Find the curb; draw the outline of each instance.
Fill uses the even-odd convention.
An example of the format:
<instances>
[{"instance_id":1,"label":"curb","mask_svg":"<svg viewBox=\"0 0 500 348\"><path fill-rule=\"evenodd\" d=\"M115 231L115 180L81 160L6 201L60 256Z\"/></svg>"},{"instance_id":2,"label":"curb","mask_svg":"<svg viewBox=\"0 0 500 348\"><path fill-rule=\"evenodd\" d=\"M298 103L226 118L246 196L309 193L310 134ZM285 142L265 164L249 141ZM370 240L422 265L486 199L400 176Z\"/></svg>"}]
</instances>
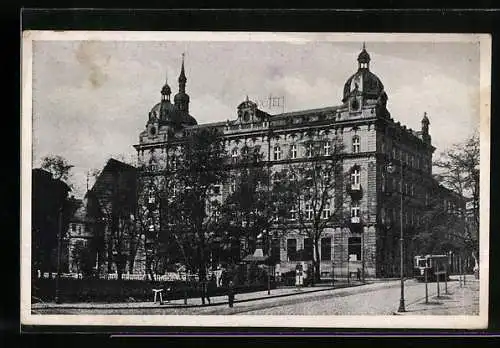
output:
<instances>
[{"instance_id":1,"label":"curb","mask_svg":"<svg viewBox=\"0 0 500 348\"><path fill-rule=\"evenodd\" d=\"M212 307L224 305L228 305L229 301L220 302L202 305L203 304L173 304L153 305L141 307L136 307L132 306L128 307L119 307L115 306L103 307L95 307L65 306L57 307L59 306L46 306L35 308L32 305L32 310L56 309L79 309L100 310L119 309L123 310L138 309L149 309L172 308L176 309L181 308L199 308ZM239 300L234 300L234 303L244 303L254 301L276 298L280 298L319 292L351 288L356 288L361 286L373 284L374 283L369 282L341 287L330 287L307 291L299 291L285 294L275 295L271 295Z\"/></svg>"}]
</instances>

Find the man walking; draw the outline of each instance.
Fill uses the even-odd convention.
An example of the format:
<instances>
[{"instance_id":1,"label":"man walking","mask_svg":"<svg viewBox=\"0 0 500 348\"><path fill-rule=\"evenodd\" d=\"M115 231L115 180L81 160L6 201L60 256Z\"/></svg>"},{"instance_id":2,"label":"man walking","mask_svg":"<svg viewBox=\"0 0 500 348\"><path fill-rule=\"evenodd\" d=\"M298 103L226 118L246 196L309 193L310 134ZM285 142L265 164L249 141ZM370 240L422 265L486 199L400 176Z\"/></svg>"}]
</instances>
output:
<instances>
[{"instance_id":1,"label":"man walking","mask_svg":"<svg viewBox=\"0 0 500 348\"><path fill-rule=\"evenodd\" d=\"M228 303L230 308L234 307L233 306L235 294L234 293L234 284L233 280L230 280L228 286Z\"/></svg>"},{"instance_id":2,"label":"man walking","mask_svg":"<svg viewBox=\"0 0 500 348\"><path fill-rule=\"evenodd\" d=\"M206 278L205 279L201 279L200 284L200 293L202 304L203 305L205 305L205 298L208 302L209 305L210 303L210 299L208 291L208 284Z\"/></svg>"}]
</instances>

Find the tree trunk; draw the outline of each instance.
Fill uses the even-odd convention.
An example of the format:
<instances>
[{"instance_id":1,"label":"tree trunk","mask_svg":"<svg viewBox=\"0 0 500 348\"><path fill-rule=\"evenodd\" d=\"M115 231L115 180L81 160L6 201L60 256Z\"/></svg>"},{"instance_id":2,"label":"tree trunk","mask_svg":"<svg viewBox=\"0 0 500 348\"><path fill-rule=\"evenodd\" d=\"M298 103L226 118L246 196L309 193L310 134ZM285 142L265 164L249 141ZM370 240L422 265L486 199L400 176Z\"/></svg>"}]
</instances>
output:
<instances>
[{"instance_id":1,"label":"tree trunk","mask_svg":"<svg viewBox=\"0 0 500 348\"><path fill-rule=\"evenodd\" d=\"M314 255L313 259L314 271L314 279L313 284L319 282L320 280L320 264L319 245L319 238L315 237L314 240Z\"/></svg>"}]
</instances>

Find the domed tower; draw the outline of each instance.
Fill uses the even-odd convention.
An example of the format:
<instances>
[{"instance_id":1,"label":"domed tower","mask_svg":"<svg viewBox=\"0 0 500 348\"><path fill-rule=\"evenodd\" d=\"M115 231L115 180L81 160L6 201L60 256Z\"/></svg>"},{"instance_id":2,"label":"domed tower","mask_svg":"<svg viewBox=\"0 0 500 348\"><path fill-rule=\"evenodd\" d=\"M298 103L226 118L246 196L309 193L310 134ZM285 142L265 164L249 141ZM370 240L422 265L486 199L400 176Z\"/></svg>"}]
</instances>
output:
<instances>
[{"instance_id":1,"label":"domed tower","mask_svg":"<svg viewBox=\"0 0 500 348\"><path fill-rule=\"evenodd\" d=\"M181 71L178 79L179 87L179 92L175 95L174 99L174 103L177 109L182 112L189 114L189 103L190 99L188 94L186 92L186 85L187 79L185 74L184 61L184 54L182 54L182 60Z\"/></svg>"},{"instance_id":2,"label":"domed tower","mask_svg":"<svg viewBox=\"0 0 500 348\"><path fill-rule=\"evenodd\" d=\"M364 43L363 47L357 59L358 63L358 71L348 79L344 86L343 97L342 101L348 108L350 113L353 114L361 113L363 109L363 106L372 105L376 106L377 114L385 110L387 100L387 96L384 90L384 86L380 79L374 74L370 70L369 66L371 58L366 48Z\"/></svg>"}]
</instances>

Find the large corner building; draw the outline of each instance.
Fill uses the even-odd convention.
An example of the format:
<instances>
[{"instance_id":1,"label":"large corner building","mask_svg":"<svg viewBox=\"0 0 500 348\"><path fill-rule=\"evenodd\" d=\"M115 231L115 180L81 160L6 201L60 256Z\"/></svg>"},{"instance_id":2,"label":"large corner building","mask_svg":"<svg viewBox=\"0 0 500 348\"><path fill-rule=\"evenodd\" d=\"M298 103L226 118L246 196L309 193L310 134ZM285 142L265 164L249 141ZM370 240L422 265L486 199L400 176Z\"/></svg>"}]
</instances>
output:
<instances>
[{"instance_id":1,"label":"large corner building","mask_svg":"<svg viewBox=\"0 0 500 348\"><path fill-rule=\"evenodd\" d=\"M335 274L344 274L349 269L363 268L367 277L386 277L399 275L399 244L400 220L407 230L417 223L421 209L425 206L436 185L432 177L432 157L434 150L429 132L430 123L426 114L421 111L421 130L412 130L396 121L387 109L388 96L380 78L370 70L370 56L364 47L357 59L357 69L345 82L342 99L334 106L276 114L272 115L258 108L257 104L247 98L235 108L234 115L227 115L228 121L199 125L189 110L190 99L186 87L187 81L183 59L178 84L178 93L171 99L171 89L166 82L161 91L161 99L149 112L145 129L141 131L137 145L139 180L141 176L158 174L168 163L166 158L172 142L179 142L191 130L203 127L215 127L223 134L228 153L233 157L239 157L244 146L260 147L264 160L269 161L274 169L288 163L306 161L312 155L308 143L313 140L322 144L319 149L321 155L328 156L334 138L341 138L344 144L343 168L351 176L350 187L341 188L349 191L349 209L351 216L346 224L332 224L325 232L320 246L321 270L322 275L331 274L333 266ZM279 268L283 272L294 268L297 263L297 251L313 247L308 239L298 235L292 228L272 251L277 254ZM222 199L230 193L230 182L223 184L220 193ZM402 182L399 170L391 173L387 170L388 162L397 168L404 168ZM404 211L400 216L400 192L404 194ZM406 255L406 265L411 265L412 255L410 249ZM147 193L138 191L139 201ZM412 248L406 240L405 247Z\"/></svg>"}]
</instances>

